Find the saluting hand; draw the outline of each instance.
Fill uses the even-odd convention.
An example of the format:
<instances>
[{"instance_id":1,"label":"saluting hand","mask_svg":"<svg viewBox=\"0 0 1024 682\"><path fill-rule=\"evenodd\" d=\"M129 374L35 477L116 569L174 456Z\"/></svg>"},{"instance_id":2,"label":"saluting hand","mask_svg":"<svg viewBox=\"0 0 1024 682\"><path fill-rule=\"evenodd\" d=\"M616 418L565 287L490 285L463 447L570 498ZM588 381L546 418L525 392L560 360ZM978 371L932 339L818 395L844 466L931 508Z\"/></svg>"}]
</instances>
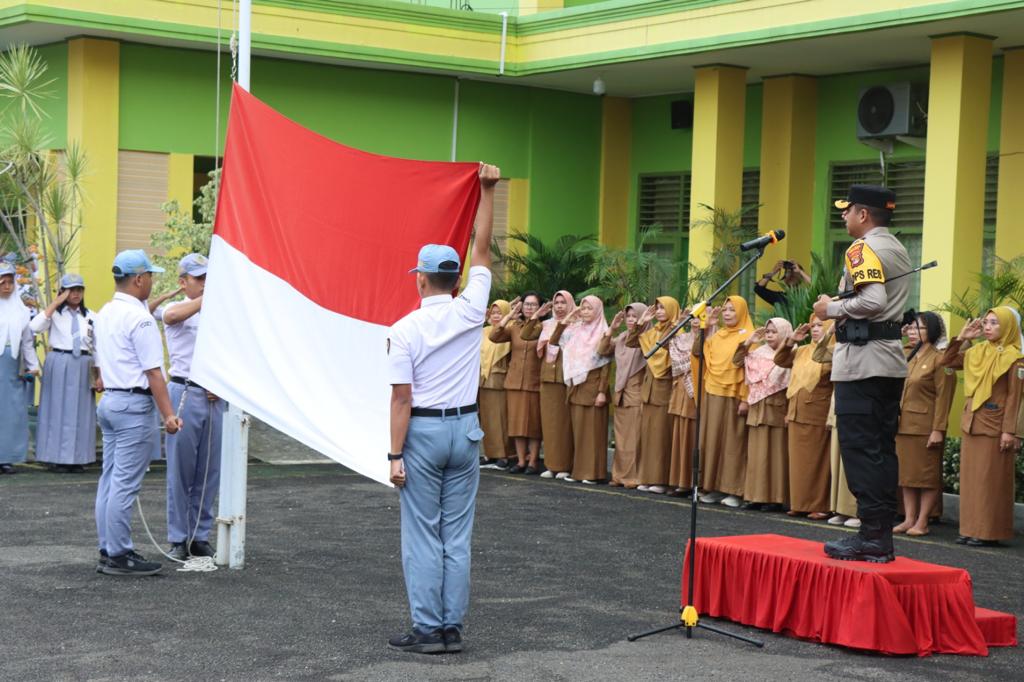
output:
<instances>
[{"instance_id":1,"label":"saluting hand","mask_svg":"<svg viewBox=\"0 0 1024 682\"><path fill-rule=\"evenodd\" d=\"M625 310L620 310L615 314L609 327L610 330L618 329L624 322L626 314Z\"/></svg>"},{"instance_id":2,"label":"saluting hand","mask_svg":"<svg viewBox=\"0 0 1024 682\"><path fill-rule=\"evenodd\" d=\"M971 340L979 338L982 334L983 328L982 318L977 318L969 321L968 322L961 331L958 337L961 341Z\"/></svg>"},{"instance_id":3,"label":"saluting hand","mask_svg":"<svg viewBox=\"0 0 1024 682\"><path fill-rule=\"evenodd\" d=\"M642 326L648 323L653 319L654 315L654 305L650 305L645 311L638 320L637 325Z\"/></svg>"},{"instance_id":4,"label":"saluting hand","mask_svg":"<svg viewBox=\"0 0 1024 682\"><path fill-rule=\"evenodd\" d=\"M552 307L552 302L548 301L539 307L531 317L530 319L535 321L546 315L551 311Z\"/></svg>"},{"instance_id":5,"label":"saluting hand","mask_svg":"<svg viewBox=\"0 0 1024 682\"><path fill-rule=\"evenodd\" d=\"M404 487L406 480L404 465L402 460L395 460L390 462L390 480L392 484L399 488Z\"/></svg>"},{"instance_id":6,"label":"saluting hand","mask_svg":"<svg viewBox=\"0 0 1024 682\"><path fill-rule=\"evenodd\" d=\"M756 343L760 343L764 339L765 329L764 327L760 327L755 329L745 342L744 345L748 346L752 345Z\"/></svg>"},{"instance_id":7,"label":"saluting hand","mask_svg":"<svg viewBox=\"0 0 1024 682\"><path fill-rule=\"evenodd\" d=\"M707 313L707 324L708 328L717 326L719 319L721 311L721 306L716 306L710 308Z\"/></svg>"},{"instance_id":8,"label":"saluting hand","mask_svg":"<svg viewBox=\"0 0 1024 682\"><path fill-rule=\"evenodd\" d=\"M799 343L805 340L809 335L812 326L808 323L805 323L798 326L794 331L791 338L795 343Z\"/></svg>"}]
</instances>

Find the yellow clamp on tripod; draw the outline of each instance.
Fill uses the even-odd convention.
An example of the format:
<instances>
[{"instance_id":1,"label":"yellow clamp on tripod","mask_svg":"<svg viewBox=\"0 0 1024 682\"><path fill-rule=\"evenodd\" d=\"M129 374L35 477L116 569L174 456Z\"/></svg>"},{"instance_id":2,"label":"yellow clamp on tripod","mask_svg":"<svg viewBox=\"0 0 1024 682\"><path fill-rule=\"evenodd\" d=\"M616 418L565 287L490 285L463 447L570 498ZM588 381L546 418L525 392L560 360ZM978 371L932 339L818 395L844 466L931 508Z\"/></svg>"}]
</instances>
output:
<instances>
[{"instance_id":1,"label":"yellow clamp on tripod","mask_svg":"<svg viewBox=\"0 0 1024 682\"><path fill-rule=\"evenodd\" d=\"M693 605L689 605L682 609L680 614L680 618L683 625L689 628L698 626L699 617L697 609Z\"/></svg>"}]
</instances>

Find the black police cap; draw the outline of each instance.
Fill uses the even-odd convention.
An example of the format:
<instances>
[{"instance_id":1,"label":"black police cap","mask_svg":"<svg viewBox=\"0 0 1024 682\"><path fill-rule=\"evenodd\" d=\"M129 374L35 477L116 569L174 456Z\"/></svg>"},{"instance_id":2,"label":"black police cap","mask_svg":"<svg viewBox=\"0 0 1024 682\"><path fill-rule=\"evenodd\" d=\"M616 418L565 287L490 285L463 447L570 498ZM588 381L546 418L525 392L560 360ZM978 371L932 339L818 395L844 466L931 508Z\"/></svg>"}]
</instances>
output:
<instances>
[{"instance_id":1,"label":"black police cap","mask_svg":"<svg viewBox=\"0 0 1024 682\"><path fill-rule=\"evenodd\" d=\"M894 210L896 206L896 197L895 193L883 186L875 185L855 184L850 186L846 199L837 200L833 203L837 209L844 210L849 206L854 204L882 209Z\"/></svg>"}]
</instances>

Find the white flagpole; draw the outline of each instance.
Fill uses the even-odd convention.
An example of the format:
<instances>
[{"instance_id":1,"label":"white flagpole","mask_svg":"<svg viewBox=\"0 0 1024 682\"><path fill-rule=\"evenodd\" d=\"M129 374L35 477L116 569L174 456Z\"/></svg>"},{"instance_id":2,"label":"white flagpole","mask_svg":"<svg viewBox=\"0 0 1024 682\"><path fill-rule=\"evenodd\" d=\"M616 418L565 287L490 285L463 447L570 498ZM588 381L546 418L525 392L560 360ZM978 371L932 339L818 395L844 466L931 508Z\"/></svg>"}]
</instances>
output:
<instances>
[{"instance_id":1,"label":"white flagpole","mask_svg":"<svg viewBox=\"0 0 1024 682\"><path fill-rule=\"evenodd\" d=\"M223 418L221 473L217 522L217 543L215 563L222 566L227 565L234 570L244 568L247 495L247 474L249 418L239 407L229 404ZM252 0L239 0L239 25L238 84L247 91L250 91L251 41L251 22Z\"/></svg>"}]
</instances>

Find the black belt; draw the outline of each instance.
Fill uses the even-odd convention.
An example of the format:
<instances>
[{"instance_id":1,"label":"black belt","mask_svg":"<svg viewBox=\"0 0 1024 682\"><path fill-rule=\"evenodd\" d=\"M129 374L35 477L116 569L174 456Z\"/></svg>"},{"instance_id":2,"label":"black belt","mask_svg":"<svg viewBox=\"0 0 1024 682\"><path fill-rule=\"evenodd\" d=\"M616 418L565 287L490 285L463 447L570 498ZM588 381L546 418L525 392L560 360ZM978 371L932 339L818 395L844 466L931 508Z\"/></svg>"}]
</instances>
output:
<instances>
[{"instance_id":1,"label":"black belt","mask_svg":"<svg viewBox=\"0 0 1024 682\"><path fill-rule=\"evenodd\" d=\"M68 354L73 354L72 350L61 349L57 348L51 348L51 352L54 352ZM83 350L79 353L85 356L91 356L91 352Z\"/></svg>"},{"instance_id":2,"label":"black belt","mask_svg":"<svg viewBox=\"0 0 1024 682\"><path fill-rule=\"evenodd\" d=\"M152 391L148 388L135 387L129 388L111 388L107 387L103 390L107 391L124 392L135 394L152 396Z\"/></svg>"},{"instance_id":3,"label":"black belt","mask_svg":"<svg viewBox=\"0 0 1024 682\"><path fill-rule=\"evenodd\" d=\"M411 416L416 417L451 417L460 416L477 412L478 407L475 403L470 405L456 408L423 408L413 407L411 411Z\"/></svg>"},{"instance_id":4,"label":"black belt","mask_svg":"<svg viewBox=\"0 0 1024 682\"><path fill-rule=\"evenodd\" d=\"M870 322L866 320L850 319L836 327L836 340L841 343L848 343L856 345L865 345L868 341L887 340L902 340L902 321Z\"/></svg>"},{"instance_id":5,"label":"black belt","mask_svg":"<svg viewBox=\"0 0 1024 682\"><path fill-rule=\"evenodd\" d=\"M180 384L190 387L198 388L204 390L202 386L188 379L180 377L171 376L169 380L173 383Z\"/></svg>"}]
</instances>

